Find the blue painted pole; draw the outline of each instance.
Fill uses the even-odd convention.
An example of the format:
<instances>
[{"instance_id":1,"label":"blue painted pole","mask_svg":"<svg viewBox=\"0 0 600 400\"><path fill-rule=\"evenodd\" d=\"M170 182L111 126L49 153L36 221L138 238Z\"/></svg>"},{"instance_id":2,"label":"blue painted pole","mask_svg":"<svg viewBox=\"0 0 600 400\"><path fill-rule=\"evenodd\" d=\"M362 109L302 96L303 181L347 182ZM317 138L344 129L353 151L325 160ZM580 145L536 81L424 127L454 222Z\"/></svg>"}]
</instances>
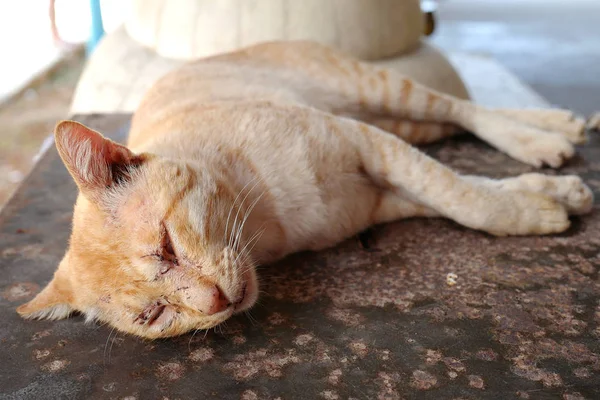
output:
<instances>
[{"instance_id":1,"label":"blue painted pole","mask_svg":"<svg viewBox=\"0 0 600 400\"><path fill-rule=\"evenodd\" d=\"M90 0L91 24L91 34L88 40L87 45L87 54L90 55L93 51L100 40L104 34L104 29L102 19L100 0Z\"/></svg>"}]
</instances>

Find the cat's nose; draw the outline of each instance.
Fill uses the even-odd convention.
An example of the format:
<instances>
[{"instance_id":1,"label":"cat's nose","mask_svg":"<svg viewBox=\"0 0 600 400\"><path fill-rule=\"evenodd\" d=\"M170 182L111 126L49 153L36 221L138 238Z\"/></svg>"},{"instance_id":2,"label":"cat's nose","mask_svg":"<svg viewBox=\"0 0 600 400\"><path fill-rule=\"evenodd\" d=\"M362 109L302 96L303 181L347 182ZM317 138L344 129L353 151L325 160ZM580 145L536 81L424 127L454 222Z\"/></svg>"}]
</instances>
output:
<instances>
[{"instance_id":1,"label":"cat's nose","mask_svg":"<svg viewBox=\"0 0 600 400\"><path fill-rule=\"evenodd\" d=\"M208 315L212 315L225 310L232 304L227 297L223 294L219 287L215 285L209 291L210 298L208 306L204 312Z\"/></svg>"}]
</instances>

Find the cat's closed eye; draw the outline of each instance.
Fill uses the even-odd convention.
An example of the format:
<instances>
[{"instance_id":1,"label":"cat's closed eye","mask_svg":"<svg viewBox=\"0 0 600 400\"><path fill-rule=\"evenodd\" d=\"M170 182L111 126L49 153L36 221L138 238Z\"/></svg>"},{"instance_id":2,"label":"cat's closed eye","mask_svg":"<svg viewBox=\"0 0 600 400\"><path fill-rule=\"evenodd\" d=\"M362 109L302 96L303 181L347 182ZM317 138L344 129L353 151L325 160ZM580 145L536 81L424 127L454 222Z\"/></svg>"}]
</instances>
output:
<instances>
[{"instance_id":1,"label":"cat's closed eye","mask_svg":"<svg viewBox=\"0 0 600 400\"><path fill-rule=\"evenodd\" d=\"M161 242L162 253L161 255L164 260L176 266L179 262L172 243L170 235L168 231L163 224L163 230Z\"/></svg>"},{"instance_id":2,"label":"cat's closed eye","mask_svg":"<svg viewBox=\"0 0 600 400\"><path fill-rule=\"evenodd\" d=\"M174 267L179 266L179 260L174 249L170 235L166 227L163 223L161 226L161 238L159 250L155 252L143 257L151 257L157 260L161 264L159 270L159 274L163 275L170 271Z\"/></svg>"}]
</instances>

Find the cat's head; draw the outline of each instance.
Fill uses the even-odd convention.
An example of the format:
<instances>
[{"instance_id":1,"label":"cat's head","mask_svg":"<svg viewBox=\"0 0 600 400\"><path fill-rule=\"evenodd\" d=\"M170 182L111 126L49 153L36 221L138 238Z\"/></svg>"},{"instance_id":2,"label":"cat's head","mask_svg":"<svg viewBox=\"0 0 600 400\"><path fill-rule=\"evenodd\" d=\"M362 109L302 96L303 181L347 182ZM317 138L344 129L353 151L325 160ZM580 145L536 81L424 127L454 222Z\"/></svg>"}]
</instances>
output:
<instances>
[{"instance_id":1,"label":"cat's head","mask_svg":"<svg viewBox=\"0 0 600 400\"><path fill-rule=\"evenodd\" d=\"M230 209L232 195L224 183L184 163L149 154L137 154L78 123L65 121L58 124L55 130L55 142L61 158L81 191L74 209L73 228L69 247L52 280L34 299L17 309L24 318L62 319L77 311L85 313L88 319L105 322L122 331L149 338L173 336L192 330L210 328L222 322L235 313L248 309L257 300L258 286L253 262L239 255L227 236L226 218Z\"/></svg>"}]
</instances>

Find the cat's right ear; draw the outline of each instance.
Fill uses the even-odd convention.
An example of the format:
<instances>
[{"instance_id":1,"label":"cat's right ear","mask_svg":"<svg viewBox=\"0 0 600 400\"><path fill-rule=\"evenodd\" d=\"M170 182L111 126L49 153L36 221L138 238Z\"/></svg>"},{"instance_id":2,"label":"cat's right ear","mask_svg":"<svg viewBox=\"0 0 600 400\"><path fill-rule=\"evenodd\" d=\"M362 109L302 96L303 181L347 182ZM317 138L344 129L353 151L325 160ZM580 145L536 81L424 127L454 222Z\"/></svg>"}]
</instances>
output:
<instances>
[{"instance_id":1,"label":"cat's right ear","mask_svg":"<svg viewBox=\"0 0 600 400\"><path fill-rule=\"evenodd\" d=\"M107 139L99 133L79 123L72 121L61 121L55 128L54 136L57 149L66 167L74 179L81 192L91 200L98 200L106 190L114 186L128 181L131 177L132 172L144 162L144 156L135 154L126 147Z\"/></svg>"}]
</instances>

